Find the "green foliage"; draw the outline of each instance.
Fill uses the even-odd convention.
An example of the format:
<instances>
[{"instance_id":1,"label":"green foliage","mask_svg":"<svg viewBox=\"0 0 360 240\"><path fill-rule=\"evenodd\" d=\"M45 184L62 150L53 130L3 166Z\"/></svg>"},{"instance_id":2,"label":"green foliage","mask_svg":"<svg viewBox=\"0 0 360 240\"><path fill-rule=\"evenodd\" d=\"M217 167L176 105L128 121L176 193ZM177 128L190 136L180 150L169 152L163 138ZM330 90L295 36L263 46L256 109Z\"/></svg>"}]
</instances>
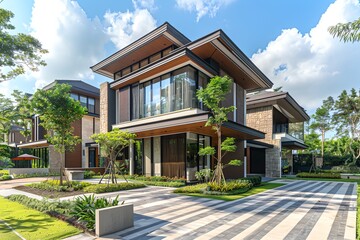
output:
<instances>
[{"instance_id":1,"label":"green foliage","mask_svg":"<svg viewBox=\"0 0 360 240\"><path fill-rule=\"evenodd\" d=\"M13 178L9 175L3 175L0 177L0 181L10 180Z\"/></svg>"},{"instance_id":2,"label":"green foliage","mask_svg":"<svg viewBox=\"0 0 360 240\"><path fill-rule=\"evenodd\" d=\"M178 177L173 178L165 176L146 176L134 174L135 175L130 175L126 176L126 178L134 180L143 181L160 182L178 182L182 183L186 182L186 179L182 178L176 178Z\"/></svg>"},{"instance_id":3,"label":"green foliage","mask_svg":"<svg viewBox=\"0 0 360 240\"><path fill-rule=\"evenodd\" d=\"M1 44L0 67L0 82L6 81L14 78L19 75L24 74L26 67L32 71L38 71L38 66L44 66L47 64L41 58L43 54L47 53L47 50L43 49L41 43L36 39L30 35L20 33L13 35L9 33L9 29L11 31L16 28L9 22L15 15L10 11L0 8L0 34Z\"/></svg>"},{"instance_id":4,"label":"green foliage","mask_svg":"<svg viewBox=\"0 0 360 240\"><path fill-rule=\"evenodd\" d=\"M0 156L0 168L10 168L14 166L14 163L12 162L10 158L6 157L4 157Z\"/></svg>"},{"instance_id":5,"label":"green foliage","mask_svg":"<svg viewBox=\"0 0 360 240\"><path fill-rule=\"evenodd\" d=\"M235 160L231 160L227 165L234 166L241 166L242 165L242 161L237 159L233 159Z\"/></svg>"},{"instance_id":6,"label":"green foliage","mask_svg":"<svg viewBox=\"0 0 360 240\"><path fill-rule=\"evenodd\" d=\"M7 175L9 175L9 171L7 170L0 170L0 176Z\"/></svg>"},{"instance_id":7,"label":"green foliage","mask_svg":"<svg viewBox=\"0 0 360 240\"><path fill-rule=\"evenodd\" d=\"M253 186L260 186L262 183L262 177L258 175L254 176L252 176L244 178L242 178L242 180L246 180L252 183Z\"/></svg>"},{"instance_id":8,"label":"green foliage","mask_svg":"<svg viewBox=\"0 0 360 240\"><path fill-rule=\"evenodd\" d=\"M209 169L201 169L201 170L196 172L195 175L195 177L198 181L203 182L209 182L212 178L214 173L213 170Z\"/></svg>"},{"instance_id":9,"label":"green foliage","mask_svg":"<svg viewBox=\"0 0 360 240\"><path fill-rule=\"evenodd\" d=\"M347 165L343 165L339 166L335 166L331 168L330 173L360 173L360 168L356 166L350 165L351 166Z\"/></svg>"},{"instance_id":10,"label":"green foliage","mask_svg":"<svg viewBox=\"0 0 360 240\"><path fill-rule=\"evenodd\" d=\"M14 90L12 94L15 100L16 105L14 110L16 113L16 125L22 128L23 129L19 132L24 136L26 143L30 137L32 132L31 129L32 118L30 117L34 114L32 114L32 108L29 94L24 93L20 92L22 91Z\"/></svg>"},{"instance_id":11,"label":"green foliage","mask_svg":"<svg viewBox=\"0 0 360 240\"><path fill-rule=\"evenodd\" d=\"M38 183L33 183L26 185L29 187L43 190L61 192L69 192L81 190L93 184L85 182L70 181L63 185L60 185L60 180L48 180Z\"/></svg>"},{"instance_id":12,"label":"green foliage","mask_svg":"<svg viewBox=\"0 0 360 240\"><path fill-rule=\"evenodd\" d=\"M354 88L348 93L344 90L337 99L335 103L334 108L333 121L336 125L337 135L345 137L349 137L348 148L350 152L353 156L353 165L360 157L360 92L357 92Z\"/></svg>"},{"instance_id":13,"label":"green foliage","mask_svg":"<svg viewBox=\"0 0 360 240\"><path fill-rule=\"evenodd\" d=\"M0 94L0 142L6 142L8 141L8 137L11 129L12 124L15 122L15 114L14 107L13 103L11 99L7 98L2 94ZM9 158L9 148L4 146L5 145L1 145L1 155L4 156L8 156ZM0 19L1 17L1 13L0 14ZM0 11L1 12L1 8Z\"/></svg>"},{"instance_id":14,"label":"green foliage","mask_svg":"<svg viewBox=\"0 0 360 240\"><path fill-rule=\"evenodd\" d=\"M76 197L73 209L70 213L73 216L77 218L77 219L86 223L86 226L89 230L93 230L95 226L95 215L96 209L106 208L107 207L116 206L120 203L118 199L119 195L118 194L114 200L113 200L105 198L95 198L94 194L89 196Z\"/></svg>"},{"instance_id":15,"label":"green foliage","mask_svg":"<svg viewBox=\"0 0 360 240\"><path fill-rule=\"evenodd\" d=\"M28 197L24 195L11 195L6 198L12 201L17 202L28 207L36 210L45 213L53 211L61 214L68 215L69 215L70 212L73 206L73 202L69 201L50 201L46 199L40 200Z\"/></svg>"},{"instance_id":16,"label":"green foliage","mask_svg":"<svg viewBox=\"0 0 360 240\"><path fill-rule=\"evenodd\" d=\"M169 187L181 187L185 185L185 183L183 182L179 182L171 181L167 182L157 181L144 181L143 183L146 185L150 186L154 186Z\"/></svg>"},{"instance_id":17,"label":"green foliage","mask_svg":"<svg viewBox=\"0 0 360 240\"><path fill-rule=\"evenodd\" d=\"M53 88L46 90L38 89L33 96L32 105L35 113L40 115L41 124L48 132L46 138L54 147L59 153L64 153L66 150L71 151L74 149L75 145L81 142L80 137L73 135L73 130L72 124L77 120L81 119L86 112L86 108L82 107L79 101L77 101L70 97L70 92L71 86L66 84L56 84Z\"/></svg>"},{"instance_id":18,"label":"green foliage","mask_svg":"<svg viewBox=\"0 0 360 240\"><path fill-rule=\"evenodd\" d=\"M208 185L204 183L202 184L191 185L179 188L174 190L174 193L203 193L205 190L207 186Z\"/></svg>"},{"instance_id":19,"label":"green foliage","mask_svg":"<svg viewBox=\"0 0 360 240\"><path fill-rule=\"evenodd\" d=\"M207 191L212 192L225 192L228 194L238 194L238 193L247 191L253 187L251 186L253 186L251 182L246 180L234 180L236 181L232 181L225 183L227 184L219 184L215 182L209 182L207 185Z\"/></svg>"},{"instance_id":20,"label":"green foliage","mask_svg":"<svg viewBox=\"0 0 360 240\"><path fill-rule=\"evenodd\" d=\"M93 171L86 170L84 173L84 179L90 179L97 174Z\"/></svg>"},{"instance_id":21,"label":"green foliage","mask_svg":"<svg viewBox=\"0 0 360 240\"><path fill-rule=\"evenodd\" d=\"M334 26L330 26L328 29L329 33L334 37L340 38L341 41L347 42L351 42L360 41L360 18L353 21L354 22L343 23L339 23Z\"/></svg>"},{"instance_id":22,"label":"green foliage","mask_svg":"<svg viewBox=\"0 0 360 240\"><path fill-rule=\"evenodd\" d=\"M141 183L136 183L124 182L120 182L122 183L114 184L93 184L84 188L84 192L93 193L100 193L111 192L127 190L145 187L145 185Z\"/></svg>"},{"instance_id":23,"label":"green foliage","mask_svg":"<svg viewBox=\"0 0 360 240\"><path fill-rule=\"evenodd\" d=\"M210 155L214 155L216 152L215 148L210 146L207 146L207 147L200 149L198 153L201 156Z\"/></svg>"},{"instance_id":24,"label":"green foliage","mask_svg":"<svg viewBox=\"0 0 360 240\"><path fill-rule=\"evenodd\" d=\"M216 132L218 145L217 150L217 157L213 156L217 161L217 165L214 172L214 178L218 184L225 182L225 178L223 173L223 169L222 158L226 152L233 152L236 150L235 139L233 138L226 138L222 144L222 130L221 130L223 123L228 121L227 114L233 112L236 108L233 106L229 106L225 107L222 103L226 98L231 89L231 86L233 82L228 76L221 77L216 75L215 77L211 78L209 82L206 87L207 88L199 89L196 94L199 101L203 102L204 105L208 108L210 112L210 116L206 122L205 126L211 126L214 131ZM207 147L200 150L199 153L201 155L215 155L215 148Z\"/></svg>"},{"instance_id":25,"label":"green foliage","mask_svg":"<svg viewBox=\"0 0 360 240\"><path fill-rule=\"evenodd\" d=\"M296 177L303 178L323 178L336 179L340 179L341 177L339 173L313 173L301 172L296 175Z\"/></svg>"},{"instance_id":26,"label":"green foliage","mask_svg":"<svg viewBox=\"0 0 360 240\"><path fill-rule=\"evenodd\" d=\"M94 141L100 145L101 153L103 157L107 157L110 161L110 166L109 170L112 183L116 183L116 166L115 162L117 157L121 154L122 150L130 145L131 141L135 139L136 135L132 133L125 132L118 129L113 129L112 131L104 133L95 134L91 136Z\"/></svg>"},{"instance_id":27,"label":"green foliage","mask_svg":"<svg viewBox=\"0 0 360 240\"><path fill-rule=\"evenodd\" d=\"M41 177L58 176L59 176L59 173L32 173L30 174L14 174L14 178L19 179L24 178Z\"/></svg>"}]
</instances>

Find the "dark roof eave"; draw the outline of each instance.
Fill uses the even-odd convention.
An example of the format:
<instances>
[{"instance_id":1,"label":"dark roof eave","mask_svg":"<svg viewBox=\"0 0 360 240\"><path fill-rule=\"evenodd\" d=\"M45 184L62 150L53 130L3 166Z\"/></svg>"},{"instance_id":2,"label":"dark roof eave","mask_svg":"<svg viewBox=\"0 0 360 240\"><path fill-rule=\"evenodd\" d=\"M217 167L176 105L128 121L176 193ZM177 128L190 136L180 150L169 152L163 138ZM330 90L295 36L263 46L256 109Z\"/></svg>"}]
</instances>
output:
<instances>
[{"instance_id":1,"label":"dark roof eave","mask_svg":"<svg viewBox=\"0 0 360 240\"><path fill-rule=\"evenodd\" d=\"M285 141L287 142L282 142L281 145L286 147L286 146L290 147L294 147L302 149L306 149L309 147L305 144L297 141Z\"/></svg>"},{"instance_id":2,"label":"dark roof eave","mask_svg":"<svg viewBox=\"0 0 360 240\"><path fill-rule=\"evenodd\" d=\"M232 121L228 121L228 122L223 123L223 126L230 129L247 134L247 135L251 135L255 137L257 139L264 139L265 137L265 133L252 128L246 126Z\"/></svg>"}]
</instances>

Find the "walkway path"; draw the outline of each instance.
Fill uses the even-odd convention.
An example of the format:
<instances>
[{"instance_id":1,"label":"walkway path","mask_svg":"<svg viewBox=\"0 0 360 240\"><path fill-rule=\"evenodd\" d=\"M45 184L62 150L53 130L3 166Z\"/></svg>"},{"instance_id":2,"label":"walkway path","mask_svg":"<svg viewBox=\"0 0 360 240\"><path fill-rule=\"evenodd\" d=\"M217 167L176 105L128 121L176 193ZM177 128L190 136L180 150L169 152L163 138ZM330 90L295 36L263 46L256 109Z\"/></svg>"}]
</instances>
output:
<instances>
[{"instance_id":1,"label":"walkway path","mask_svg":"<svg viewBox=\"0 0 360 240\"><path fill-rule=\"evenodd\" d=\"M122 200L135 205L135 227L105 237L104 239L229 239L349 239L355 239L356 219L356 183L303 181L295 181L279 188L243 199L227 202L202 198L196 198L172 194L167 188L155 187L133 190L122 193Z\"/></svg>"}]
</instances>

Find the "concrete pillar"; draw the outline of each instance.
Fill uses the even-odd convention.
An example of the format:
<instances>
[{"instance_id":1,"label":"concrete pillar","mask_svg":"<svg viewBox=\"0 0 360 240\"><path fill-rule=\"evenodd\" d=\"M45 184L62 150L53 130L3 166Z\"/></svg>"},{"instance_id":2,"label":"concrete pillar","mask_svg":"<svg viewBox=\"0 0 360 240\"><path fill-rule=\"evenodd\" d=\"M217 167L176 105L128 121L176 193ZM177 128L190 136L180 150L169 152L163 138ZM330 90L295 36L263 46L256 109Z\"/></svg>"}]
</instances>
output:
<instances>
[{"instance_id":1,"label":"concrete pillar","mask_svg":"<svg viewBox=\"0 0 360 240\"><path fill-rule=\"evenodd\" d=\"M145 139L144 140L144 168L145 166L144 172L146 176L151 176L151 170L152 166L151 161L151 138L147 138Z\"/></svg>"},{"instance_id":2,"label":"concrete pillar","mask_svg":"<svg viewBox=\"0 0 360 240\"><path fill-rule=\"evenodd\" d=\"M134 174L134 170L135 166L134 161L134 144L132 141L129 146L129 174L132 175Z\"/></svg>"},{"instance_id":3,"label":"concrete pillar","mask_svg":"<svg viewBox=\"0 0 360 240\"><path fill-rule=\"evenodd\" d=\"M154 175L157 176L161 176L161 138L159 137L154 137L153 140L153 147L154 155L153 153L154 161Z\"/></svg>"}]
</instances>

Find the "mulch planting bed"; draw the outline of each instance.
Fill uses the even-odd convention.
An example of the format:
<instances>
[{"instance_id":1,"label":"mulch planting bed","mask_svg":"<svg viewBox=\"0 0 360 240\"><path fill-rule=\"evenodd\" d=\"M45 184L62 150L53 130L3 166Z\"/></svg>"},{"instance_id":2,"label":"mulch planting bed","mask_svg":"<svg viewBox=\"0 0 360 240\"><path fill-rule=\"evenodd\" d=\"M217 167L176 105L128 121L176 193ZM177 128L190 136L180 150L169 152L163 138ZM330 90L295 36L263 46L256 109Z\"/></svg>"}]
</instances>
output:
<instances>
[{"instance_id":1,"label":"mulch planting bed","mask_svg":"<svg viewBox=\"0 0 360 240\"><path fill-rule=\"evenodd\" d=\"M81 190L69 192L61 192L44 190L33 188L25 186L18 186L13 188L15 188L15 189L30 193L45 197L50 198L60 198L65 197L78 195L85 194L85 192Z\"/></svg>"}]
</instances>

